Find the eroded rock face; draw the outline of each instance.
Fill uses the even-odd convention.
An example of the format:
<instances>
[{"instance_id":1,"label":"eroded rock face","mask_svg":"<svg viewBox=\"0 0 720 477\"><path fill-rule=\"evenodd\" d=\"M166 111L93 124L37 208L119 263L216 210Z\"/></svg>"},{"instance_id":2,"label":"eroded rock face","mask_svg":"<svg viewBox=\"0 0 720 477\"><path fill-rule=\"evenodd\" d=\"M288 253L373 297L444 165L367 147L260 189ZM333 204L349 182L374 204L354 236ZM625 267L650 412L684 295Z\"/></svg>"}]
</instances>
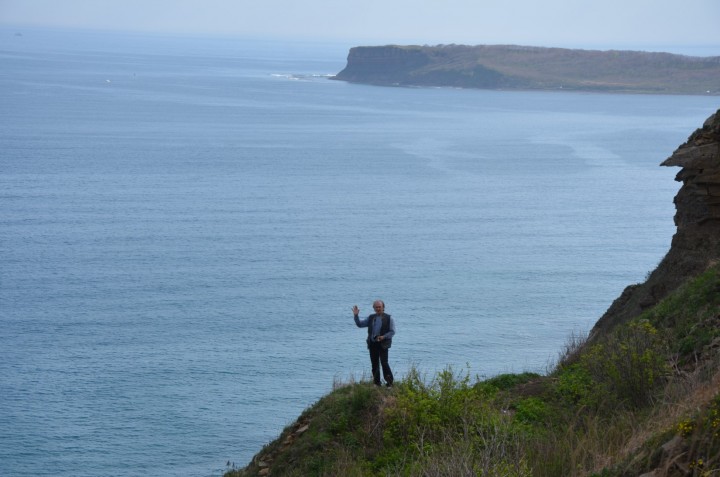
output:
<instances>
[{"instance_id":1,"label":"eroded rock face","mask_svg":"<svg viewBox=\"0 0 720 477\"><path fill-rule=\"evenodd\" d=\"M596 324L591 333L592 337L640 314L643 310L656 304L685 281L703 271L712 263L720 259L720 109L697 130L661 165L683 167L675 178L683 184L674 200L676 207L675 223L678 229L673 238L671 249L645 283L628 287Z\"/></svg>"},{"instance_id":2,"label":"eroded rock face","mask_svg":"<svg viewBox=\"0 0 720 477\"><path fill-rule=\"evenodd\" d=\"M703 127L692 134L686 143L679 147L672 156L662 163L663 166L679 166L683 168L675 179L684 183L675 200L677 211L675 222L679 229L697 224L701 225L708 221L715 221L720 220L720 109L704 123Z\"/></svg>"},{"instance_id":3,"label":"eroded rock face","mask_svg":"<svg viewBox=\"0 0 720 477\"><path fill-rule=\"evenodd\" d=\"M412 72L426 65L431 61L426 52L418 48L395 46L391 45L383 47L355 47L350 50L346 68L336 75L333 79L370 84L398 84L412 81Z\"/></svg>"}]
</instances>

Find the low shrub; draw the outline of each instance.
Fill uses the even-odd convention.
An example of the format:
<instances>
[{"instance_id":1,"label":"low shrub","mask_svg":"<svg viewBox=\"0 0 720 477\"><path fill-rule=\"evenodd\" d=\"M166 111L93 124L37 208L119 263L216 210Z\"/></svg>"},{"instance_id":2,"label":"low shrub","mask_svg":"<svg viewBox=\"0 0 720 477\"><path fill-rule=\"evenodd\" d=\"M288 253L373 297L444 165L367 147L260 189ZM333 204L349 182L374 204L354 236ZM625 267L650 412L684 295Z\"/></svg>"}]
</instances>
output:
<instances>
[{"instance_id":1,"label":"low shrub","mask_svg":"<svg viewBox=\"0 0 720 477\"><path fill-rule=\"evenodd\" d=\"M607 400L608 405L627 404L634 407L639 407L650 402L658 386L669 373L667 362L667 351L665 343L655 328L645 319L620 326L597 344L590 347L581 359L582 366L587 370L594 384L595 392L600 392Z\"/></svg>"}]
</instances>

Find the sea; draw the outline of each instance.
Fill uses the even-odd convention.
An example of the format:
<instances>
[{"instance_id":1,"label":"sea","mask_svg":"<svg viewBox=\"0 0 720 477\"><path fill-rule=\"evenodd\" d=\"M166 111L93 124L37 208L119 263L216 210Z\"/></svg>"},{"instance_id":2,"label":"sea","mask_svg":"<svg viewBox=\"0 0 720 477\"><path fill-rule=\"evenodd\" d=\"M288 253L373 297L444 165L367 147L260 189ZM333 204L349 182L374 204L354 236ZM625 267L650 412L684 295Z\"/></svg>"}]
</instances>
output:
<instances>
[{"instance_id":1,"label":"sea","mask_svg":"<svg viewBox=\"0 0 720 477\"><path fill-rule=\"evenodd\" d=\"M330 80L345 64L349 44L282 40L2 28L0 32L0 476L219 476L229 468L243 466L302 412L336 386L370 377L364 330L353 325L352 305L368 315L374 299L383 299L398 328L389 357L398 380L415 366L428 379L444 368L481 380L501 373L548 372L572 336L584 336L626 286L643 281L668 250L674 233L675 169L658 166L720 105L719 97L378 87Z\"/></svg>"}]
</instances>

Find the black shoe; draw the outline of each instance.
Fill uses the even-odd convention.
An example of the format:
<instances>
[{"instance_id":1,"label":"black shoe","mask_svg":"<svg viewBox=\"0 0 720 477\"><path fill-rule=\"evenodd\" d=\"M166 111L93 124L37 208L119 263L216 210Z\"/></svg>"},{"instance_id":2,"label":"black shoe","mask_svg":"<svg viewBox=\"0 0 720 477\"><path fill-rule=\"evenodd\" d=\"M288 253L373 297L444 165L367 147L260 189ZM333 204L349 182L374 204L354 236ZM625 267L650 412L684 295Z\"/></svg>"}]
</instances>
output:
<instances>
[{"instance_id":1,"label":"black shoe","mask_svg":"<svg viewBox=\"0 0 720 477\"><path fill-rule=\"evenodd\" d=\"M386 383L386 387L390 388L393 387L393 383Z\"/></svg>"}]
</instances>

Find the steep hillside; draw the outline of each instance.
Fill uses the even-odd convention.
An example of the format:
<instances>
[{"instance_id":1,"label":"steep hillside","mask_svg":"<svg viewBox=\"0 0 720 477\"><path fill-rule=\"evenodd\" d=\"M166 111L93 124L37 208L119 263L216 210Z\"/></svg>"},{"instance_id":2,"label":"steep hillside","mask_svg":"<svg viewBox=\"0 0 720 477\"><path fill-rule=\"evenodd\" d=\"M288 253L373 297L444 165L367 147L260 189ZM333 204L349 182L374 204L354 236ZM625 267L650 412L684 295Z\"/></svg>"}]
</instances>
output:
<instances>
[{"instance_id":1,"label":"steep hillside","mask_svg":"<svg viewBox=\"0 0 720 477\"><path fill-rule=\"evenodd\" d=\"M229 469L225 476L455 476L552 477L564 476L626 477L720 476L720 184L720 110L662 165L683 167L676 179L684 183L675 199L677 232L667 256L644 284L630 286L595 326L589 337L571 337L549 374L505 374L484 381L461 370L448 369L434 376L425 376L416 368L392 388L378 388L365 381L343 384L308 409L276 439L261 450L244 469Z\"/></svg>"},{"instance_id":2,"label":"steep hillside","mask_svg":"<svg viewBox=\"0 0 720 477\"><path fill-rule=\"evenodd\" d=\"M358 47L350 49L346 67L332 79L379 85L414 86L436 86L495 89L600 91L605 92L636 92L670 94L720 94L720 57L691 57L666 53L655 53L632 51L599 51L500 45L481 46L448 45L434 46L390 46Z\"/></svg>"}]
</instances>

